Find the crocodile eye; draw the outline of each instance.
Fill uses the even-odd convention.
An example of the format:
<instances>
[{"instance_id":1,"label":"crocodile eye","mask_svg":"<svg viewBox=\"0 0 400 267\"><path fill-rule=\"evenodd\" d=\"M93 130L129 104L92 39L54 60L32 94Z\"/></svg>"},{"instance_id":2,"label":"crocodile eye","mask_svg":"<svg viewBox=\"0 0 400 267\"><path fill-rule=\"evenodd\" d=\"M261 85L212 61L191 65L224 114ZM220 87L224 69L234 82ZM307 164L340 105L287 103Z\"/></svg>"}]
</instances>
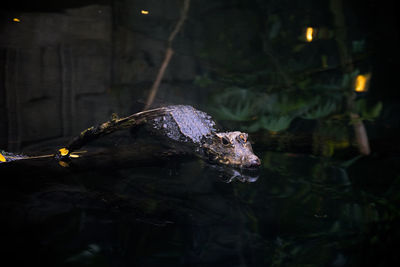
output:
<instances>
[{"instance_id":1,"label":"crocodile eye","mask_svg":"<svg viewBox=\"0 0 400 267\"><path fill-rule=\"evenodd\" d=\"M227 145L231 143L230 142L227 138L223 137L221 140L223 145Z\"/></svg>"},{"instance_id":2,"label":"crocodile eye","mask_svg":"<svg viewBox=\"0 0 400 267\"><path fill-rule=\"evenodd\" d=\"M247 139L245 135L241 134L239 135L240 141L241 141L245 143L247 142Z\"/></svg>"}]
</instances>

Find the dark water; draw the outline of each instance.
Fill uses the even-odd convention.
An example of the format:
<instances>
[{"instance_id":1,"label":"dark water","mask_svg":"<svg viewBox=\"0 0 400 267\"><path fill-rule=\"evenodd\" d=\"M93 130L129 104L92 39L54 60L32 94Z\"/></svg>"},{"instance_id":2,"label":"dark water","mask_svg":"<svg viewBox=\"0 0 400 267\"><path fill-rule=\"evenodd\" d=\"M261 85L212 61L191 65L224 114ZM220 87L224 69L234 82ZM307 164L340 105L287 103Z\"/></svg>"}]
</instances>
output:
<instances>
[{"instance_id":1,"label":"dark water","mask_svg":"<svg viewBox=\"0 0 400 267\"><path fill-rule=\"evenodd\" d=\"M399 241L399 191L400 183L398 156L382 157L374 156L359 158L352 162L336 162L332 160L304 155L264 152L260 152L264 167L257 173L258 179L252 183L235 180L226 184L226 174L197 160L175 160L157 164L137 164L131 167L110 165L63 168L53 161L40 161L34 165L25 163L11 164L2 169L1 209L2 255L16 264L36 264L55 266L388 266L392 260L397 260L395 248Z\"/></svg>"}]
</instances>

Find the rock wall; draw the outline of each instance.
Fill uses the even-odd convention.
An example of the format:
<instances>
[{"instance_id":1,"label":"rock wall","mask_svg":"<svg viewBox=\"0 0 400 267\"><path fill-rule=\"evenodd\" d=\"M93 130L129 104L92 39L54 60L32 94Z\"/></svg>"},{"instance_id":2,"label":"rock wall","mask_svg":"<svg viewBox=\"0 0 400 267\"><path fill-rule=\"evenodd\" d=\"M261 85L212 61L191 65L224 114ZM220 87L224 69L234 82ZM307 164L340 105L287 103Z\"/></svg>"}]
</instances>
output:
<instances>
[{"instance_id":1,"label":"rock wall","mask_svg":"<svg viewBox=\"0 0 400 267\"><path fill-rule=\"evenodd\" d=\"M84 128L107 119L113 107L108 98L111 80L112 30L111 8L107 6L94 5L81 8L69 9L62 13L23 13L17 17L19 21L14 21L11 17L5 22L1 34L0 48L2 52L1 62L4 84L0 88L1 104L0 135L0 147L12 151L19 151L25 146L45 140L66 137L79 133Z\"/></svg>"},{"instance_id":2,"label":"rock wall","mask_svg":"<svg viewBox=\"0 0 400 267\"><path fill-rule=\"evenodd\" d=\"M13 16L6 17L0 32L0 56L1 79L5 81L0 87L0 148L12 151L20 151L29 146L47 140L67 139L77 134L84 129L107 120L114 111L122 116L138 111L142 108L164 56L167 39L180 16L181 1L154 1L132 0L130 1L116 1L109 5L94 5L66 9L62 12L22 13L17 16L19 22L13 21ZM194 104L201 102L205 97L204 91L194 89L193 81L199 70L199 65L195 55L195 40L191 24L187 22L174 41L174 54L165 74L156 99L156 105L185 103ZM141 10L149 11L148 15L141 14Z\"/></svg>"},{"instance_id":3,"label":"rock wall","mask_svg":"<svg viewBox=\"0 0 400 267\"><path fill-rule=\"evenodd\" d=\"M182 0L122 0L101 4L63 9L62 11L21 13L15 15L19 22L12 21L14 17L10 15L1 21L0 36L0 79L5 82L0 84L0 148L12 151L20 151L33 144L39 144L44 140L67 139L77 134L84 129L107 120L114 111L122 116L138 111L142 108L165 54L166 40L178 21L182 6ZM206 4L202 1L191 1L188 17L179 33L173 41L174 54L165 73L156 98L155 105L176 104L191 104L201 108L207 107L207 102L212 92L212 88L196 86L194 82L197 76L210 73L223 74L228 70L244 69L251 72L255 60L243 51L255 51L261 48L253 45L257 39L257 22L254 11L232 5L229 0L210 1ZM245 31L241 25L237 20L244 21L246 26ZM143 9L149 14L141 14Z\"/></svg>"}]
</instances>

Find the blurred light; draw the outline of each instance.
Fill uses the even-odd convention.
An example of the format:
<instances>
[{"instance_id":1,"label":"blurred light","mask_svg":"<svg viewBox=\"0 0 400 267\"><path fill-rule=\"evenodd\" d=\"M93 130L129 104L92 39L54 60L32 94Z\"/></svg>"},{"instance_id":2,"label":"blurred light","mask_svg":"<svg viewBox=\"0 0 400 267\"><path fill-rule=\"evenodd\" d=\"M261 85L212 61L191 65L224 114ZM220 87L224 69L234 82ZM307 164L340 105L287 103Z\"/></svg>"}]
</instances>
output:
<instances>
[{"instance_id":1,"label":"blurred light","mask_svg":"<svg viewBox=\"0 0 400 267\"><path fill-rule=\"evenodd\" d=\"M16 22L20 22L20 19L16 18L13 18L13 21Z\"/></svg>"},{"instance_id":2,"label":"blurred light","mask_svg":"<svg viewBox=\"0 0 400 267\"><path fill-rule=\"evenodd\" d=\"M307 27L306 32L306 38L307 42L311 42L313 40L313 36L314 30L312 27Z\"/></svg>"},{"instance_id":3,"label":"blurred light","mask_svg":"<svg viewBox=\"0 0 400 267\"><path fill-rule=\"evenodd\" d=\"M58 161L59 165L66 168L67 167L69 167L69 164L68 163L63 161L59 161L59 163Z\"/></svg>"},{"instance_id":4,"label":"blurred light","mask_svg":"<svg viewBox=\"0 0 400 267\"><path fill-rule=\"evenodd\" d=\"M141 10L141 14L146 15L150 14L149 13L149 11L147 10Z\"/></svg>"},{"instance_id":5,"label":"blurred light","mask_svg":"<svg viewBox=\"0 0 400 267\"><path fill-rule=\"evenodd\" d=\"M370 78L370 74L365 74L367 75L357 75L357 76L355 80L355 85L354 90L357 92L366 92L368 89L368 83Z\"/></svg>"},{"instance_id":6,"label":"blurred light","mask_svg":"<svg viewBox=\"0 0 400 267\"><path fill-rule=\"evenodd\" d=\"M69 150L65 148L61 148L60 150L59 148L59 151L61 155L61 156L65 156L69 154Z\"/></svg>"}]
</instances>

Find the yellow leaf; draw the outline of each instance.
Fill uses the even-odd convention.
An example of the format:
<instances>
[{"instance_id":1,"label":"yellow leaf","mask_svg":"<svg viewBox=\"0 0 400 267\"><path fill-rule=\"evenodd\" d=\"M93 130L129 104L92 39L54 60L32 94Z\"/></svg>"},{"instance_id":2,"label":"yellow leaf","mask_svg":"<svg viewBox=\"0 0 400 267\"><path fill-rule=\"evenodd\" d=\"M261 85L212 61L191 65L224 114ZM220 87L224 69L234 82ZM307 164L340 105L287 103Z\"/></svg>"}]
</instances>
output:
<instances>
[{"instance_id":1,"label":"yellow leaf","mask_svg":"<svg viewBox=\"0 0 400 267\"><path fill-rule=\"evenodd\" d=\"M60 166L61 165L63 167L69 167L69 164L68 163L63 161L60 161L58 162Z\"/></svg>"},{"instance_id":2,"label":"yellow leaf","mask_svg":"<svg viewBox=\"0 0 400 267\"><path fill-rule=\"evenodd\" d=\"M0 153L0 162L6 162L6 158Z\"/></svg>"},{"instance_id":3,"label":"yellow leaf","mask_svg":"<svg viewBox=\"0 0 400 267\"><path fill-rule=\"evenodd\" d=\"M65 148L60 148L62 149L59 149L61 156L65 156L68 155L69 151L69 150Z\"/></svg>"}]
</instances>

